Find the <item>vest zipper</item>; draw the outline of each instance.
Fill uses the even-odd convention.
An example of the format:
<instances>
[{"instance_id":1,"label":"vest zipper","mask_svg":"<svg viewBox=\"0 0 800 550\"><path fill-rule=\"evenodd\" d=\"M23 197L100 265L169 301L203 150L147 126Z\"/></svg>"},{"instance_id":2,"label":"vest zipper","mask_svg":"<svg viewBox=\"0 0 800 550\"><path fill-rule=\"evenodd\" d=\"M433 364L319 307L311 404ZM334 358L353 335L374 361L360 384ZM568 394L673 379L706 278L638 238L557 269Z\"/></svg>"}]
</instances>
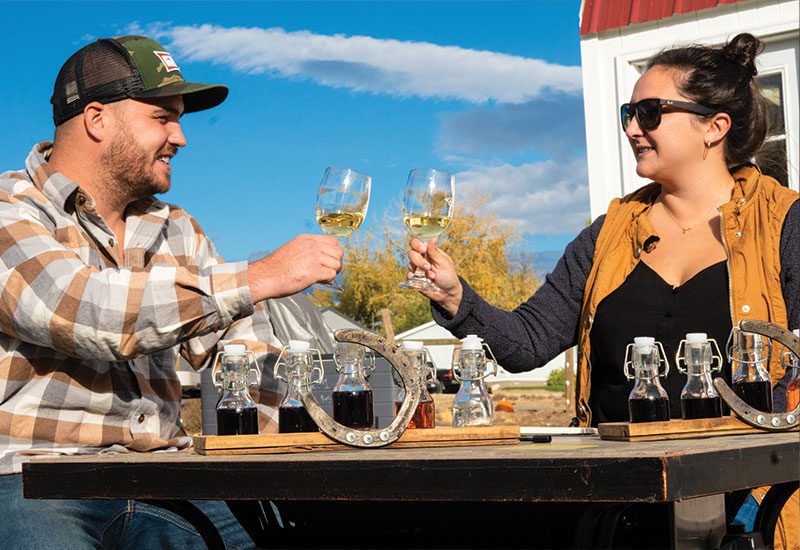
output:
<instances>
[{"instance_id":1,"label":"vest zipper","mask_svg":"<svg viewBox=\"0 0 800 550\"><path fill-rule=\"evenodd\" d=\"M729 307L732 326L735 325L734 310L734 301L732 284L732 280L729 249L727 241L725 237L724 220L722 209L718 208L720 220L720 232L723 244L726 254L726 266L729 288Z\"/></svg>"}]
</instances>

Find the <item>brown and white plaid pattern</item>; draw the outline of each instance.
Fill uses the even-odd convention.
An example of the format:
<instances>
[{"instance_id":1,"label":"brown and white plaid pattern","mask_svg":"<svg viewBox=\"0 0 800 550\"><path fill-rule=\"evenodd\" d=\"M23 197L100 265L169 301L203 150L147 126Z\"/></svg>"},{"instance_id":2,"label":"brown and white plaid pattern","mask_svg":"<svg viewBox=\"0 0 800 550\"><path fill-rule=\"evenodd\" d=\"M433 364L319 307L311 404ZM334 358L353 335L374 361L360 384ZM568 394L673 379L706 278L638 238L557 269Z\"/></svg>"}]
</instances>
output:
<instances>
[{"instance_id":1,"label":"brown and white plaid pattern","mask_svg":"<svg viewBox=\"0 0 800 550\"><path fill-rule=\"evenodd\" d=\"M173 446L185 447L191 444L180 427L179 414L181 388L175 371L179 353L196 369L206 366L223 343L245 343L261 362L280 345L272 330L264 302L253 305L247 283L245 262L223 263L195 220L180 208L150 198L129 206L123 257L119 259L112 232L95 210L93 200L74 182L51 168L46 161L52 144L45 142L36 145L28 156L25 170L0 174L0 475L21 471L21 463L32 453L88 453L111 449L143 451ZM276 431L276 383L265 373L267 379L258 395L262 431Z\"/></svg>"}]
</instances>

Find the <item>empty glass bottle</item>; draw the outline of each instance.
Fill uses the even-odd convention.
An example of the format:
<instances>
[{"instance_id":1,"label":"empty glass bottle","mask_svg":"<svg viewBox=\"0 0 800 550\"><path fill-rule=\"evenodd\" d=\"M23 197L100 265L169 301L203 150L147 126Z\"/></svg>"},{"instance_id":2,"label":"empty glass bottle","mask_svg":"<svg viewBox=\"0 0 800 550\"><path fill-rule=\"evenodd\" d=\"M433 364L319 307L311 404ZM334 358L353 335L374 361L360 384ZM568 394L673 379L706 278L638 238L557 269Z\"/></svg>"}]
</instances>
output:
<instances>
[{"instance_id":1,"label":"empty glass bottle","mask_svg":"<svg viewBox=\"0 0 800 550\"><path fill-rule=\"evenodd\" d=\"M783 367L789 374L789 382L787 388L787 412L793 410L800 402L800 358L786 348L781 357ZM800 329L793 329L793 335L800 337Z\"/></svg>"},{"instance_id":2,"label":"empty glass bottle","mask_svg":"<svg viewBox=\"0 0 800 550\"><path fill-rule=\"evenodd\" d=\"M768 339L759 334L743 331L735 326L731 332L727 346L728 358L733 368L732 387L734 393L756 410L767 412L772 412L772 389L768 366L772 351L772 344Z\"/></svg>"},{"instance_id":3,"label":"empty glass bottle","mask_svg":"<svg viewBox=\"0 0 800 550\"><path fill-rule=\"evenodd\" d=\"M454 349L453 358L454 375L460 382L460 387L452 403L453 427L484 426L493 425L493 404L484 383L484 379L491 374L496 374L496 361L489 347L477 335L469 335L461 341L461 347ZM487 361L486 356L487 351L493 360Z\"/></svg>"},{"instance_id":4,"label":"empty glass bottle","mask_svg":"<svg viewBox=\"0 0 800 550\"><path fill-rule=\"evenodd\" d=\"M420 398L416 409L407 427L411 429L418 428L435 428L435 404L427 388L427 379L431 376L436 377L435 368L429 358L429 354L420 341L404 341L402 343L402 351L409 359L417 374L419 384ZM395 399L395 414L398 414L406 395L405 387L401 387Z\"/></svg>"},{"instance_id":5,"label":"empty glass bottle","mask_svg":"<svg viewBox=\"0 0 800 550\"><path fill-rule=\"evenodd\" d=\"M629 395L628 404L631 423L659 421L670 421L669 400L666 392L660 383L659 376L666 376L669 370L669 366L661 343L650 337L636 337L633 342L626 347L624 370L626 377L634 380L634 385ZM665 366L663 374L658 371L662 362ZM630 373L631 364L635 374Z\"/></svg>"},{"instance_id":6,"label":"empty glass bottle","mask_svg":"<svg viewBox=\"0 0 800 550\"><path fill-rule=\"evenodd\" d=\"M373 392L366 378L365 371L368 367L374 370L374 362L370 365L365 365L365 356L364 347L357 344L338 342L334 355L334 360L337 370L340 374L332 394L334 420L343 425L358 429L371 429L374 423L373 400Z\"/></svg>"},{"instance_id":7,"label":"empty glass bottle","mask_svg":"<svg viewBox=\"0 0 800 550\"><path fill-rule=\"evenodd\" d=\"M224 351L218 353L215 359L212 376L215 385L223 388L223 393L216 407L217 435L257 434L259 430L257 408L248 391L248 386L257 386L260 382L260 374L257 368L252 352L247 352L244 345L229 344L224 346Z\"/></svg>"},{"instance_id":8,"label":"empty glass bottle","mask_svg":"<svg viewBox=\"0 0 800 550\"><path fill-rule=\"evenodd\" d=\"M312 385L321 383L324 375L322 359L319 350L311 349L308 341L290 340L288 346L284 347L274 367L274 377L287 383L286 392L279 406L279 433L314 432L320 430L309 414L302 400L303 393L307 393ZM282 364L284 368L285 377L281 375L279 371ZM317 355L318 363L314 365L314 351Z\"/></svg>"},{"instance_id":9,"label":"empty glass bottle","mask_svg":"<svg viewBox=\"0 0 800 550\"><path fill-rule=\"evenodd\" d=\"M722 413L721 399L712 382L712 372L718 372L722 365L722 358L716 340L708 338L706 333L687 333L685 339L680 342L676 355L676 368L681 372L687 375L687 381L680 395L682 416L685 419L710 418L720 417ZM716 367L712 366L714 360L718 361ZM712 347L716 349L716 355L713 354ZM680 367L683 361L685 368Z\"/></svg>"}]
</instances>

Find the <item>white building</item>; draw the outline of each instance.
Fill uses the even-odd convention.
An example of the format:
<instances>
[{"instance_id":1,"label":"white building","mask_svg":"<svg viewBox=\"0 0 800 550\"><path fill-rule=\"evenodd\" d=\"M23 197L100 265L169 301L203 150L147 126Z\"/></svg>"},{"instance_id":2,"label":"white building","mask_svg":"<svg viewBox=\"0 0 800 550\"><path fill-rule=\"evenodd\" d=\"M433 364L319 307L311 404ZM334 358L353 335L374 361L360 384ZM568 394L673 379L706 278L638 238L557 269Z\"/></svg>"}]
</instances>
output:
<instances>
[{"instance_id":1,"label":"white building","mask_svg":"<svg viewBox=\"0 0 800 550\"><path fill-rule=\"evenodd\" d=\"M395 336L395 340L399 343L403 340L415 340L422 341L424 345L429 351L432 360L437 369L449 369L451 365L454 346L459 342L454 335L433 321L426 323ZM565 355L562 353L543 367L527 372L515 374L510 373L501 368L498 369L498 375L488 377L486 382L515 382L542 383L546 381L551 371L565 368Z\"/></svg>"},{"instance_id":2,"label":"white building","mask_svg":"<svg viewBox=\"0 0 800 550\"><path fill-rule=\"evenodd\" d=\"M637 0L583 0L581 11L581 47L591 213L592 219L604 213L612 199L626 194L648 183L636 175L634 160L619 122L619 106L629 100L633 88L648 58L663 48L684 43L722 44L740 32L749 32L765 42L766 49L758 58L758 78L767 98L784 121L785 130L768 137L787 152L788 187L800 191L800 147L798 141L800 114L798 103L798 46L800 42L800 2L796 0Z\"/></svg>"}]
</instances>

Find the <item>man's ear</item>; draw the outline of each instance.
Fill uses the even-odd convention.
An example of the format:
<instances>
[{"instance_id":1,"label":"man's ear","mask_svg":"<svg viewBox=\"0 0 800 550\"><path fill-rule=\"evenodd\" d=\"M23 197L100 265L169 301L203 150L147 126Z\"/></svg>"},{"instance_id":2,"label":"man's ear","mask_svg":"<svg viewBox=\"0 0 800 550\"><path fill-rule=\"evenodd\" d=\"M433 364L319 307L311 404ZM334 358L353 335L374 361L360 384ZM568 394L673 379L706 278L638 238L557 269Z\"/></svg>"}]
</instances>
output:
<instances>
[{"instance_id":1,"label":"man's ear","mask_svg":"<svg viewBox=\"0 0 800 550\"><path fill-rule=\"evenodd\" d=\"M712 144L722 141L731 128L732 122L729 114L721 112L712 116L707 122L706 141Z\"/></svg>"},{"instance_id":2,"label":"man's ear","mask_svg":"<svg viewBox=\"0 0 800 550\"><path fill-rule=\"evenodd\" d=\"M113 109L108 105L97 102L91 102L84 108L83 115L83 122L87 135L95 141L103 141L109 138L110 132L113 127Z\"/></svg>"}]
</instances>

